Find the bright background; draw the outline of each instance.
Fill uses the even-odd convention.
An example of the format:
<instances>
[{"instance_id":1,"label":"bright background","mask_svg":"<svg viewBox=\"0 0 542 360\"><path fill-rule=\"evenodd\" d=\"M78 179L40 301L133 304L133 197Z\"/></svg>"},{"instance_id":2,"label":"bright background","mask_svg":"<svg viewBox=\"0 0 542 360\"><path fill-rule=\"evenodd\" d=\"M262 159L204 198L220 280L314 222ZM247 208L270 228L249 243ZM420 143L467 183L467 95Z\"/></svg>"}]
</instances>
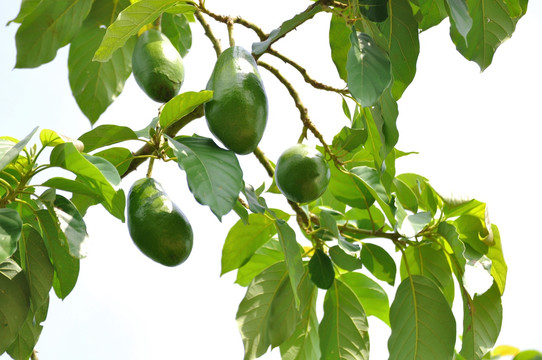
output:
<instances>
[{"instance_id":1,"label":"bright background","mask_svg":"<svg viewBox=\"0 0 542 360\"><path fill-rule=\"evenodd\" d=\"M504 302L504 321L498 343L542 350L542 260L542 235L540 231L542 194L540 190L542 116L540 112L542 73L542 48L539 43L542 32L542 1L530 1L528 13L519 23L513 37L499 48L491 66L484 72L460 56L449 38L449 25L447 21L421 35L421 50L416 78L399 102L399 150L420 152L398 161L398 172L415 172L428 177L437 191L476 198L488 203L492 222L499 226L509 270ZM218 221L208 208L197 204L188 190L184 174L172 163L157 165L153 174L191 221L195 234L194 250L187 262L177 268L166 268L147 259L133 246L125 225L112 217L101 207L92 207L85 218L90 236L88 257L81 261L81 273L75 290L63 302L52 296L48 318L37 347L41 360L94 359L242 359L243 345L234 320L238 305L246 290L234 284L235 273L219 276L221 250L227 231L239 218L233 213ZM75 137L91 129L89 123L77 106L69 88L67 69L67 48L61 49L53 62L31 70L14 69L16 24L0 28L0 134L22 138L37 125ZM330 59L328 42L329 14L320 14L277 43L276 48L305 67L314 79L339 87L343 86ZM285 148L296 142L301 130L297 111L283 86L266 71L261 69L271 107L268 126L260 147L274 162ZM334 133L347 124L338 95L315 90L306 85L295 71L266 55L261 59L277 65L297 87L313 121L330 142ZM303 10L309 2L283 0L271 2L237 1L207 0L207 7L217 13L243 16L269 32L286 19ZM158 104L147 98L130 77L122 94L95 125L111 123L141 129L157 114ZM193 47L185 59L186 79L182 91L198 91L204 88L215 61L214 51L198 24L192 24ZM378 320L371 320L371 359L387 358L386 342L390 330ZM256 187L268 180L264 171L252 155L240 157L246 181ZM0 5L0 25L15 17L20 1L3 1ZM236 43L249 49L256 37L236 25ZM185 128L182 133L211 136L201 118ZM144 175L145 165L122 181L126 192L133 182ZM227 47L226 27L209 20L221 38L223 47ZM289 209L281 197L266 195L272 205ZM261 359L280 359L276 350Z\"/></svg>"}]
</instances>

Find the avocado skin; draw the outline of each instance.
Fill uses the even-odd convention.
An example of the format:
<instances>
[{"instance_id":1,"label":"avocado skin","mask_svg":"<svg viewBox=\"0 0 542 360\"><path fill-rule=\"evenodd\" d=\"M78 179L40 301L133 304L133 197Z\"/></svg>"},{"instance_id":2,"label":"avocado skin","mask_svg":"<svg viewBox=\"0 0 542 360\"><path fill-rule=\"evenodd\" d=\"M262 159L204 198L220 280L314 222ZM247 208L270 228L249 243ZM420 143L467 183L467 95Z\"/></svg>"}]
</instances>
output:
<instances>
[{"instance_id":1,"label":"avocado skin","mask_svg":"<svg viewBox=\"0 0 542 360\"><path fill-rule=\"evenodd\" d=\"M299 203L306 203L315 200L321 196L326 190L330 180L330 169L322 154L314 148L304 144L297 144L283 151L276 164L275 173L275 181L277 186L284 196L290 200Z\"/></svg>"},{"instance_id":2,"label":"avocado skin","mask_svg":"<svg viewBox=\"0 0 542 360\"><path fill-rule=\"evenodd\" d=\"M250 53L242 47L236 46L227 49L219 56L207 85L207 90L214 90L213 99L204 105L205 115L209 129L215 137L221 141L224 146L238 154L247 154L253 152L258 145L263 135L266 126L268 114L268 103L265 89L254 59Z\"/></svg>"},{"instance_id":3,"label":"avocado skin","mask_svg":"<svg viewBox=\"0 0 542 360\"><path fill-rule=\"evenodd\" d=\"M132 58L132 68L135 79L140 88L153 100L162 103L169 101L178 94L184 80L184 66L181 56L166 36L156 29L151 29L144 32L138 39L135 46Z\"/></svg>"},{"instance_id":4,"label":"avocado skin","mask_svg":"<svg viewBox=\"0 0 542 360\"><path fill-rule=\"evenodd\" d=\"M158 182L151 178L143 178L134 183L129 192L127 205L128 211L127 222L130 235L134 243L146 256L163 265L172 267L182 263L189 257L193 244L193 233L190 223L180 209L172 202Z\"/></svg>"}]
</instances>

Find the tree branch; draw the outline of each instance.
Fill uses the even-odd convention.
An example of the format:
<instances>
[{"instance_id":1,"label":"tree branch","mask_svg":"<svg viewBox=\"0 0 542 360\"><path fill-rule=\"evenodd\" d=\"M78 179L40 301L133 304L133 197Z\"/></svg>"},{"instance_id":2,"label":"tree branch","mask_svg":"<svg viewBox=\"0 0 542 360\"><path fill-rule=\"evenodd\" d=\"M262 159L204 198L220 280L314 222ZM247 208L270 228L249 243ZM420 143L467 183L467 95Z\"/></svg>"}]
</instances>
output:
<instances>
[{"instance_id":1,"label":"tree branch","mask_svg":"<svg viewBox=\"0 0 542 360\"><path fill-rule=\"evenodd\" d=\"M199 21L202 26L204 30L205 34L210 40L216 53L217 57L222 53L220 42L214 35L210 26L202 15L200 11L196 11L195 14L196 19Z\"/></svg>"},{"instance_id":2,"label":"tree branch","mask_svg":"<svg viewBox=\"0 0 542 360\"><path fill-rule=\"evenodd\" d=\"M260 39L261 40L265 40L269 35L265 33L262 29L253 23L248 21L244 19L239 16L235 17L230 17L217 14L213 13L206 8L205 7L200 0L199 9L201 12L206 14L215 20L227 24L229 20L237 24L241 25L249 29L253 30Z\"/></svg>"}]
</instances>

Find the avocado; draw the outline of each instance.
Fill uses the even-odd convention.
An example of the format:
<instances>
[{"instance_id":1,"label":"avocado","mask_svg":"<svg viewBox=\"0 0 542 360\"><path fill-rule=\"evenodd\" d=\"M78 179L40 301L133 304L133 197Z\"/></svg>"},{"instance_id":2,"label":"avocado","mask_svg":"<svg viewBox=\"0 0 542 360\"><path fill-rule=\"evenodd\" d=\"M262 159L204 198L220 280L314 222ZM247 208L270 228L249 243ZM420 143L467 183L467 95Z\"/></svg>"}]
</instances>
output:
<instances>
[{"instance_id":1,"label":"avocado","mask_svg":"<svg viewBox=\"0 0 542 360\"><path fill-rule=\"evenodd\" d=\"M163 103L167 102L179 93L182 84L184 80L184 67L182 59L179 53L167 37L159 31L155 29L146 30L138 39L133 52L132 61L132 70L136 81L139 86L149 97L155 101Z\"/></svg>"},{"instance_id":2,"label":"avocado","mask_svg":"<svg viewBox=\"0 0 542 360\"><path fill-rule=\"evenodd\" d=\"M212 100L204 104L205 115L209 129L216 138L221 141L224 146L238 154L247 154L253 152L258 145L263 135L266 126L268 114L268 102L264 86L255 61L251 54L242 47L236 46L227 49L219 56L207 85L207 89L214 91Z\"/></svg>"},{"instance_id":3,"label":"avocado","mask_svg":"<svg viewBox=\"0 0 542 360\"><path fill-rule=\"evenodd\" d=\"M127 206L128 210L127 222L130 235L134 243L146 256L159 263L166 266L176 266L184 262L190 254L193 244L193 232L189 222L181 210L172 202L159 183L152 178L143 178L134 183L129 191Z\"/></svg>"}]
</instances>

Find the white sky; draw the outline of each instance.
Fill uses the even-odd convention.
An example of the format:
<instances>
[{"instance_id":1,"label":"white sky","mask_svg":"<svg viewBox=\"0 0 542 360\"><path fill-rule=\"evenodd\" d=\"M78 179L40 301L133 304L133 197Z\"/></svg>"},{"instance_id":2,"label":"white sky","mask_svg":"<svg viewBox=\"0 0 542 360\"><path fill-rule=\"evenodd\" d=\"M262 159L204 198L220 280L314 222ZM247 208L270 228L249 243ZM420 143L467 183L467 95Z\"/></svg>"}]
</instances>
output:
<instances>
[{"instance_id":1,"label":"white sky","mask_svg":"<svg viewBox=\"0 0 542 360\"><path fill-rule=\"evenodd\" d=\"M531 1L527 15L520 21L513 37L498 49L492 65L481 75L477 65L466 61L456 51L448 35L448 24L444 23L421 35L421 51L416 78L399 103L399 149L421 153L398 161L398 172L416 172L429 178L438 191L474 197L489 204L491 218L499 227L509 268L507 288L504 298L504 323L498 343L542 350L542 311L538 303L542 295L541 275L542 234L538 230L542 197L540 190L542 116L539 111L542 78L540 36L542 32L542 2ZM233 214L226 216L221 224L208 209L197 204L188 190L184 174L172 163L157 166L154 175L191 221L195 234L194 249L188 261L177 268L166 268L147 259L132 244L125 225L114 219L101 208L92 208L86 218L90 236L88 257L81 262L81 273L75 290L62 302L53 297L44 330L37 346L41 360L88 359L241 359L244 351L234 316L245 289L234 284L234 273L219 277L221 248L227 231L238 218ZM53 62L32 70L12 70L15 63L14 26L0 28L2 51L0 62L0 134L23 138L36 124L76 138L91 127L71 96L67 76L67 48L62 49ZM329 84L343 86L330 59L327 41L328 16L321 14L277 44L276 48L305 66L312 77ZM273 161L285 148L297 141L301 128L297 111L282 85L262 69L270 104L268 128L260 146ZM314 90L299 81L300 75L266 55L266 60L278 66L297 86L313 120L324 132L328 141L346 122L341 110L339 96ZM281 0L255 8L252 1L229 1L207 0L207 7L218 13L244 16L269 31L278 26L282 20L303 10L309 2ZM96 125L110 123L141 129L155 116L158 105L145 96L131 77L126 84L125 91L100 119ZM214 52L197 24L193 24L194 47L185 59L186 79L182 91L198 91L204 88L215 60ZM389 332L379 320L371 321L372 358L377 360L386 358L386 343ZM268 178L253 156L243 156L241 160L247 182L258 186ZM18 13L19 1L4 1L0 6L0 24L4 24ZM210 136L204 120L200 119L186 128L182 133ZM236 26L237 44L249 49L254 37ZM143 168L123 181L125 189L144 174ZM288 208L282 198L269 196L271 204ZM261 359L280 359L278 350ZM228 39L220 26L223 47Z\"/></svg>"}]
</instances>

